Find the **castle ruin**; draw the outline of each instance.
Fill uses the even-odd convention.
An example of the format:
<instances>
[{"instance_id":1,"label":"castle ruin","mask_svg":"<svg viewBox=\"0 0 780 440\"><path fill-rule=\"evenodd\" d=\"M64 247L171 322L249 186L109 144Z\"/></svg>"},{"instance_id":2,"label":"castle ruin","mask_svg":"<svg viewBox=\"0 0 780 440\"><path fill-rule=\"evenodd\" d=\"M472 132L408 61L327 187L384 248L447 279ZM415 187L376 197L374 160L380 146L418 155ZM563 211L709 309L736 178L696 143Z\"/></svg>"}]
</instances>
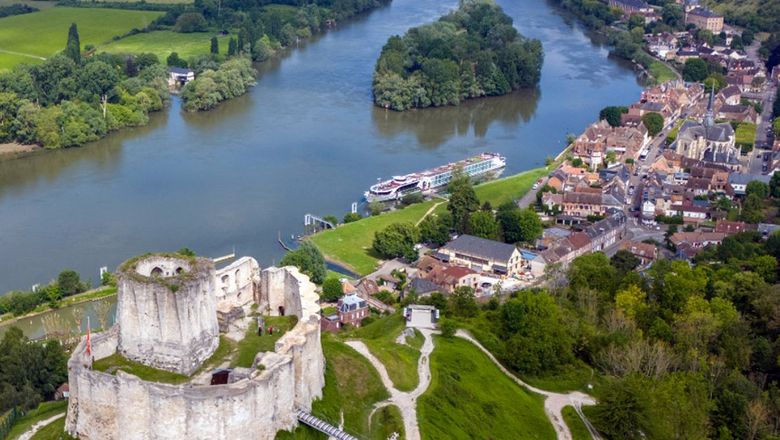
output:
<instances>
[{"instance_id":1,"label":"castle ruin","mask_svg":"<svg viewBox=\"0 0 780 440\"><path fill-rule=\"evenodd\" d=\"M320 340L319 308L314 285L294 267L260 269L254 259L245 257L218 271L209 259L167 254L151 254L128 260L118 268L117 323L108 331L92 335L89 344L84 337L68 361L70 394L66 425L66 432L81 439L220 439L243 440L274 439L278 430L293 430L297 425L297 410L310 411L313 400L321 397L324 384L324 361ZM252 313L273 316L281 314L296 315L297 324L276 341L274 351L257 353L252 368L233 368L224 384L210 385L194 380L181 384L150 382L120 370L111 373L93 370L93 362L118 353L128 359L156 369L191 375L213 354L219 345L220 329L225 331L239 322L253 322Z\"/></svg>"}]
</instances>

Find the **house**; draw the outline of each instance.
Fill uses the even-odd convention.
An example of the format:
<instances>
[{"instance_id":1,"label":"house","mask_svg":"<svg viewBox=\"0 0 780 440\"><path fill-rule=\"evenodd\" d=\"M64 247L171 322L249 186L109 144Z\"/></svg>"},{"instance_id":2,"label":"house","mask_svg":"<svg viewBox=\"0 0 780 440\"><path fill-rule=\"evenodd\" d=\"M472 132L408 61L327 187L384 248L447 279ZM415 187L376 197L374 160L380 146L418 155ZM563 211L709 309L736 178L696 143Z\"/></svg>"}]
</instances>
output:
<instances>
[{"instance_id":1,"label":"house","mask_svg":"<svg viewBox=\"0 0 780 440\"><path fill-rule=\"evenodd\" d=\"M679 251L682 247L684 251L684 257L689 258L696 254L706 247L712 245L719 245L726 236L724 233L712 232L696 231L694 232L679 232L672 235L670 239L671 241Z\"/></svg>"},{"instance_id":2,"label":"house","mask_svg":"<svg viewBox=\"0 0 780 440\"><path fill-rule=\"evenodd\" d=\"M603 251L612 246L621 240L625 234L626 224L627 217L623 211L616 210L604 219L599 221L588 227L584 231L589 238L591 250L593 252Z\"/></svg>"},{"instance_id":3,"label":"house","mask_svg":"<svg viewBox=\"0 0 780 440\"><path fill-rule=\"evenodd\" d=\"M729 176L729 183L733 191L735 196L745 196L747 184L752 181L759 181L768 184L772 176L767 175L747 174L735 173L731 173Z\"/></svg>"},{"instance_id":4,"label":"house","mask_svg":"<svg viewBox=\"0 0 780 440\"><path fill-rule=\"evenodd\" d=\"M679 41L675 35L667 32L654 35L646 35L645 39L649 51L655 56L661 59L672 59L676 54Z\"/></svg>"},{"instance_id":5,"label":"house","mask_svg":"<svg viewBox=\"0 0 780 440\"><path fill-rule=\"evenodd\" d=\"M183 86L187 83L195 79L195 75L194 71L186 68L174 67L169 67L169 76L168 83L169 87L179 87Z\"/></svg>"},{"instance_id":6,"label":"house","mask_svg":"<svg viewBox=\"0 0 780 440\"><path fill-rule=\"evenodd\" d=\"M658 248L653 244L626 240L620 243L620 250L624 250L629 252L640 260L640 266L646 266L656 260L658 255Z\"/></svg>"},{"instance_id":7,"label":"house","mask_svg":"<svg viewBox=\"0 0 780 440\"><path fill-rule=\"evenodd\" d=\"M719 34L723 30L724 18L722 15L717 14L711 10L703 7L698 7L685 12L685 24L692 24L701 29L709 30L714 34Z\"/></svg>"},{"instance_id":8,"label":"house","mask_svg":"<svg viewBox=\"0 0 780 440\"><path fill-rule=\"evenodd\" d=\"M602 120L589 126L572 144L572 151L573 155L589 165L593 170L603 163L607 152L613 151L619 156L635 158L650 140L646 129L643 124L627 127L611 127L607 121Z\"/></svg>"},{"instance_id":9,"label":"house","mask_svg":"<svg viewBox=\"0 0 780 440\"><path fill-rule=\"evenodd\" d=\"M366 301L358 296L354 293L350 293L339 299L337 307L338 313L338 319L340 323L339 328L348 324L359 328L363 319L369 316L370 312Z\"/></svg>"},{"instance_id":10,"label":"house","mask_svg":"<svg viewBox=\"0 0 780 440\"><path fill-rule=\"evenodd\" d=\"M521 265L524 273L529 274L535 278L539 278L543 276L546 268L546 262L540 253L524 249L520 249L521 259Z\"/></svg>"},{"instance_id":11,"label":"house","mask_svg":"<svg viewBox=\"0 0 780 440\"><path fill-rule=\"evenodd\" d=\"M734 86L727 86L720 91L718 95L722 99L725 104L730 105L736 105L740 104L742 92L738 87Z\"/></svg>"},{"instance_id":12,"label":"house","mask_svg":"<svg viewBox=\"0 0 780 440\"><path fill-rule=\"evenodd\" d=\"M445 293L452 293L456 288L465 286L477 289L480 276L477 272L467 267L450 265L441 263L437 264L430 264L426 262L426 270L420 269L418 276L438 286L438 290Z\"/></svg>"},{"instance_id":13,"label":"house","mask_svg":"<svg viewBox=\"0 0 780 440\"><path fill-rule=\"evenodd\" d=\"M699 58L699 51L694 48L685 48L677 51L675 57L675 61L681 63L685 63L688 59Z\"/></svg>"},{"instance_id":14,"label":"house","mask_svg":"<svg viewBox=\"0 0 780 440\"><path fill-rule=\"evenodd\" d=\"M416 328L435 329L440 317L440 311L433 306L427 305L409 305L403 309L403 315L406 321L406 327Z\"/></svg>"},{"instance_id":15,"label":"house","mask_svg":"<svg viewBox=\"0 0 780 440\"><path fill-rule=\"evenodd\" d=\"M442 290L440 286L433 282L419 276L411 279L411 280L407 286L407 292L413 291L420 297L425 297L430 295L436 292L441 292Z\"/></svg>"},{"instance_id":16,"label":"house","mask_svg":"<svg viewBox=\"0 0 780 440\"><path fill-rule=\"evenodd\" d=\"M69 385L66 381L66 383L64 383L58 387L54 394L54 400L64 400L69 398Z\"/></svg>"},{"instance_id":17,"label":"house","mask_svg":"<svg viewBox=\"0 0 780 440\"><path fill-rule=\"evenodd\" d=\"M714 232L721 233L727 235L732 235L740 233L745 232L752 229L747 223L740 221L734 221L720 220L716 222Z\"/></svg>"},{"instance_id":18,"label":"house","mask_svg":"<svg viewBox=\"0 0 780 440\"><path fill-rule=\"evenodd\" d=\"M753 106L736 104L738 105L723 105L718 109L717 116L718 120L725 120L745 123L756 124L760 122L760 115L755 110Z\"/></svg>"},{"instance_id":19,"label":"house","mask_svg":"<svg viewBox=\"0 0 780 440\"><path fill-rule=\"evenodd\" d=\"M653 13L653 8L646 2L642 0L609 0L608 3L611 8L617 8L621 10L624 15L628 16L636 14L640 15Z\"/></svg>"},{"instance_id":20,"label":"house","mask_svg":"<svg viewBox=\"0 0 780 440\"><path fill-rule=\"evenodd\" d=\"M440 249L439 253L448 257L449 261L453 264L466 266L478 272L491 272L501 275L512 276L518 273L520 269L521 261L519 250L513 245L464 234L451 241Z\"/></svg>"}]
</instances>

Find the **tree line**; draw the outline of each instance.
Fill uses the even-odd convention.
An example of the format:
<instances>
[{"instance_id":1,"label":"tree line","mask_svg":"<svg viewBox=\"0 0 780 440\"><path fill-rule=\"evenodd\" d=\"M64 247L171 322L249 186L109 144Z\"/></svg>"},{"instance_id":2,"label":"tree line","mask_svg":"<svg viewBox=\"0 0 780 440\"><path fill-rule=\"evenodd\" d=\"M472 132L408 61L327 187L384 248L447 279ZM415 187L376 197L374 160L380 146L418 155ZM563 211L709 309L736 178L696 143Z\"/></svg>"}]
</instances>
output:
<instances>
[{"instance_id":1,"label":"tree line","mask_svg":"<svg viewBox=\"0 0 780 440\"><path fill-rule=\"evenodd\" d=\"M37 65L19 65L7 72L0 72L0 142L18 142L24 144L39 144L47 148L56 148L78 146L101 138L111 131L130 126L139 126L148 123L148 113L162 109L168 98L167 83L167 70L152 53L133 56L123 56L103 53L82 59L76 24L70 28L66 50Z\"/></svg>"},{"instance_id":2,"label":"tree line","mask_svg":"<svg viewBox=\"0 0 780 440\"><path fill-rule=\"evenodd\" d=\"M38 11L40 9L24 4L19 4L17 3L6 6L0 6L0 18L16 15L26 14Z\"/></svg>"},{"instance_id":3,"label":"tree line","mask_svg":"<svg viewBox=\"0 0 780 440\"><path fill-rule=\"evenodd\" d=\"M10 291L0 297L0 316L9 313L17 317L33 311L38 306L42 304L49 304L52 308L56 308L61 299L86 291L90 287L89 283L81 281L79 273L69 269L61 271L56 280L48 284L41 286L34 291Z\"/></svg>"},{"instance_id":4,"label":"tree line","mask_svg":"<svg viewBox=\"0 0 780 440\"><path fill-rule=\"evenodd\" d=\"M524 38L512 25L512 19L498 6L491 2L475 0L462 3L459 9L443 17L434 23L410 29L403 37L393 36L386 43L376 64L373 80L373 94L376 105L400 111L433 106L456 105L463 100L477 97L503 95L518 89L536 86L540 79L543 54L541 43L537 40Z\"/></svg>"}]
</instances>

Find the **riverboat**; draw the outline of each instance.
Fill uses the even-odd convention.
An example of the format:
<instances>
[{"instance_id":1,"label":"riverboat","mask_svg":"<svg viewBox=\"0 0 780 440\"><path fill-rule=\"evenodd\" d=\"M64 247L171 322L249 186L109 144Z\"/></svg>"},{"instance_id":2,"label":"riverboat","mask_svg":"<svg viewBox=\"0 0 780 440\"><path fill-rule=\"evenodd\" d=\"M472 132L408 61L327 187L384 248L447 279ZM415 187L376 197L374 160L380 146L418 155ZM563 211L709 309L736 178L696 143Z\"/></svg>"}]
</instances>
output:
<instances>
[{"instance_id":1,"label":"riverboat","mask_svg":"<svg viewBox=\"0 0 780 440\"><path fill-rule=\"evenodd\" d=\"M371 187L364 195L368 202L380 201L379 202L399 200L405 195L418 192L430 193L447 186L455 170L460 169L465 174L473 178L495 177L506 167L506 158L496 153L487 152L466 159L423 171L400 176L395 176L389 180L379 182Z\"/></svg>"}]
</instances>

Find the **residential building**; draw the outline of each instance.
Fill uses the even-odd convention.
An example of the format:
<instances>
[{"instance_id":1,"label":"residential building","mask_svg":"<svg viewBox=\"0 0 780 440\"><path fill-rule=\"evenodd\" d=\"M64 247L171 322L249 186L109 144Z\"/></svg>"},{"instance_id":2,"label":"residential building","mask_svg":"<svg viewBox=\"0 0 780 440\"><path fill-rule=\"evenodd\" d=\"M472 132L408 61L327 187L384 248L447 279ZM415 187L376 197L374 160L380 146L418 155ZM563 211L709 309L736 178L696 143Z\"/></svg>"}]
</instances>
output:
<instances>
[{"instance_id":1,"label":"residential building","mask_svg":"<svg viewBox=\"0 0 780 440\"><path fill-rule=\"evenodd\" d=\"M732 235L748 231L752 229L747 223L740 221L734 221L720 220L716 222L714 232L721 233L728 235Z\"/></svg>"},{"instance_id":2,"label":"residential building","mask_svg":"<svg viewBox=\"0 0 780 440\"><path fill-rule=\"evenodd\" d=\"M694 231L696 232L679 232L674 234L670 239L676 248L678 253L678 257L689 259L696 255L702 250L708 246L715 245L719 245L726 236L726 234L714 232Z\"/></svg>"},{"instance_id":3,"label":"residential building","mask_svg":"<svg viewBox=\"0 0 780 440\"><path fill-rule=\"evenodd\" d=\"M658 255L658 248L653 244L627 240L620 243L620 250L625 250L629 252L640 260L640 266L646 266L655 261Z\"/></svg>"},{"instance_id":4,"label":"residential building","mask_svg":"<svg viewBox=\"0 0 780 440\"><path fill-rule=\"evenodd\" d=\"M685 12L685 23L694 25L701 29L709 30L714 34L719 34L723 29L724 21L724 17L716 13L709 9L702 7L698 7Z\"/></svg>"},{"instance_id":5,"label":"residential building","mask_svg":"<svg viewBox=\"0 0 780 440\"><path fill-rule=\"evenodd\" d=\"M444 255L451 264L466 266L478 272L492 272L500 275L513 276L519 272L521 264L520 251L513 245L464 234L451 241L439 249L439 254Z\"/></svg>"},{"instance_id":6,"label":"residential building","mask_svg":"<svg viewBox=\"0 0 780 440\"><path fill-rule=\"evenodd\" d=\"M768 184L772 177L768 175L751 174L731 173L729 176L729 183L733 191L735 196L745 196L747 184L753 181L759 181Z\"/></svg>"}]
</instances>

